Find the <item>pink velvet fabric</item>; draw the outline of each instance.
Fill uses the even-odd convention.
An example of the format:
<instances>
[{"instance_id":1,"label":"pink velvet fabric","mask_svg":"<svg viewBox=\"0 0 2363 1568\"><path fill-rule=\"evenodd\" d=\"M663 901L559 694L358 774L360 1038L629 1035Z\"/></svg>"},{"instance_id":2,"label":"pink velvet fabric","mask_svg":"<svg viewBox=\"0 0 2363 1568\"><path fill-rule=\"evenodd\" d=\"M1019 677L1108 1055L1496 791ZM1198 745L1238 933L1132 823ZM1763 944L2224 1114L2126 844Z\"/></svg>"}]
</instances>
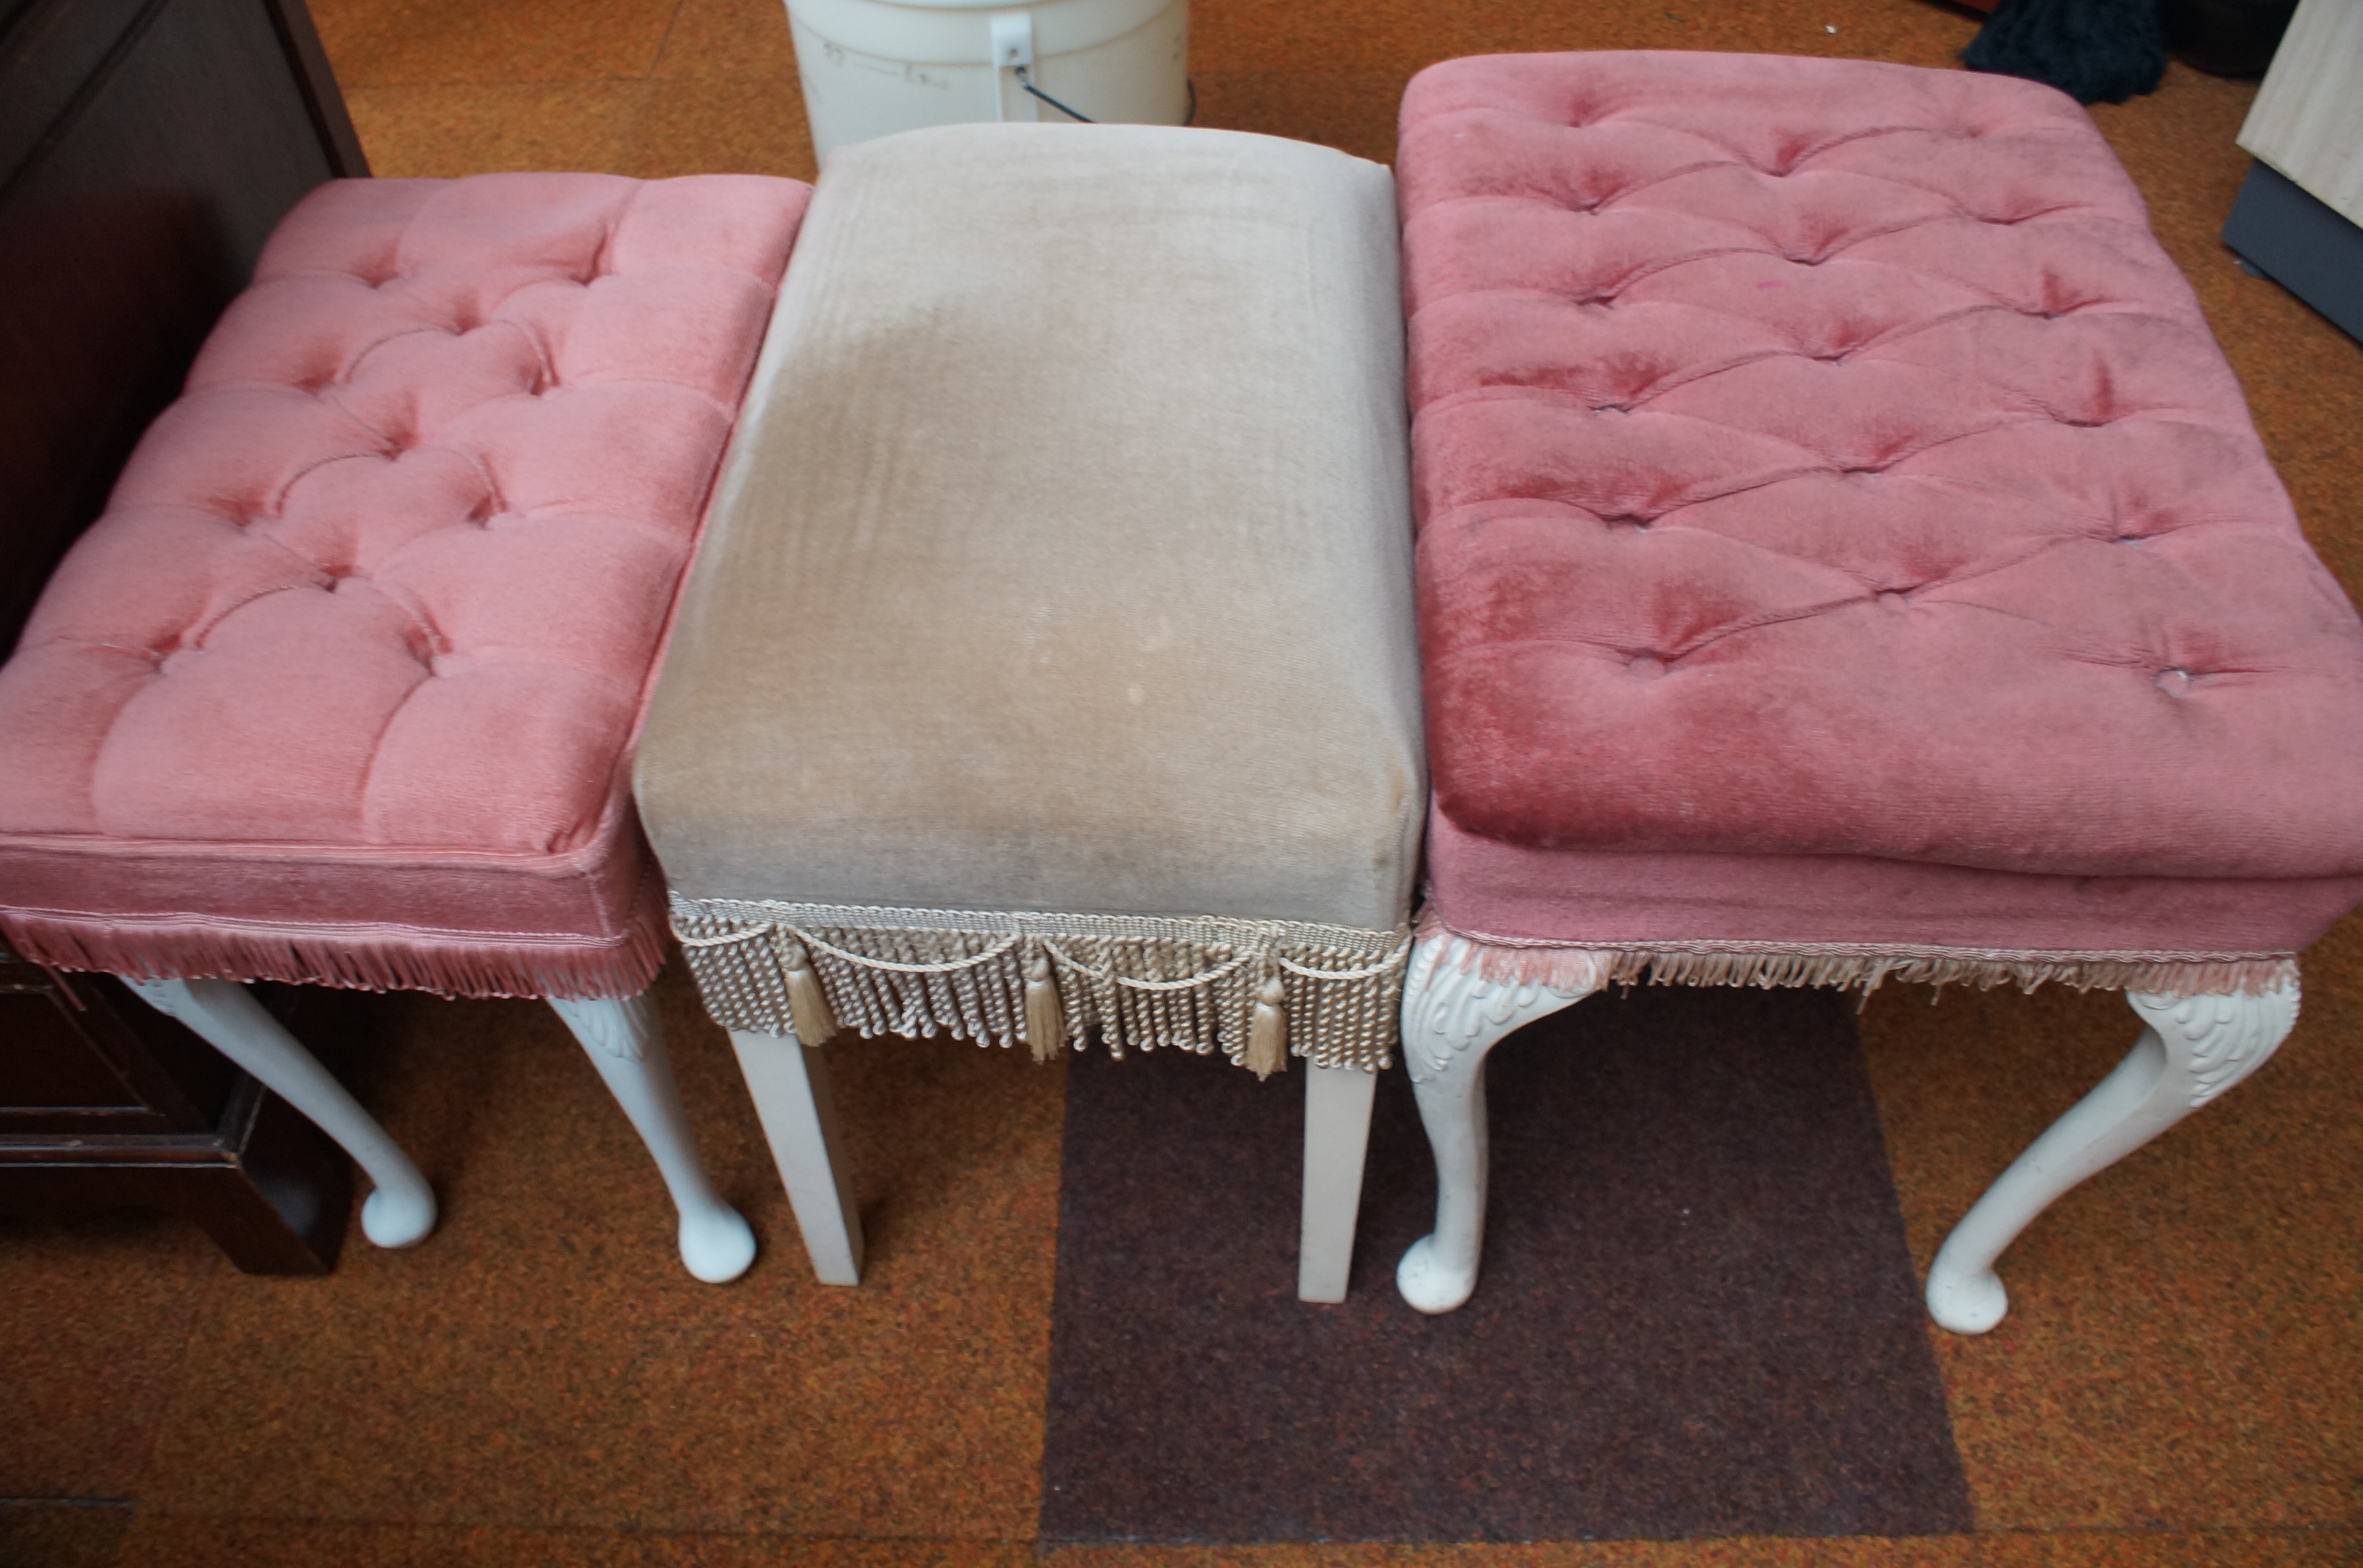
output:
<instances>
[{"instance_id":1,"label":"pink velvet fabric","mask_svg":"<svg viewBox=\"0 0 2363 1568\"><path fill-rule=\"evenodd\" d=\"M1742 944L1821 951L1860 947L1931 955L1949 952L2074 955L2098 959L2262 956L2298 952L2363 898L2363 878L2229 878L2056 876L1851 856L1782 856L1540 849L1474 834L1432 809L1426 847L1432 876L1430 913L1456 932L1509 941L1599 948L1621 946L1718 950Z\"/></svg>"},{"instance_id":2,"label":"pink velvet fabric","mask_svg":"<svg viewBox=\"0 0 2363 1568\"><path fill-rule=\"evenodd\" d=\"M515 174L451 181L348 181L324 185L286 218L191 371L186 389L136 449L103 515L60 567L0 679L0 932L44 962L153 974L225 974L485 993L627 994L646 984L662 953L656 882L628 801L627 758L673 602L810 189L795 181L724 175L646 182L607 175Z\"/></svg>"},{"instance_id":3,"label":"pink velvet fabric","mask_svg":"<svg viewBox=\"0 0 2363 1568\"><path fill-rule=\"evenodd\" d=\"M2150 237L2140 199L2086 115L2061 94L2013 79L1852 61L1678 52L1473 58L1430 68L1407 91L1400 153L1429 737L1440 824L1429 849L1440 910L1461 929L1587 939L1877 940L1922 867L1928 869L1909 923L1922 943L2106 948L2147 879L2224 884L2226 918L2211 924L2202 895L2159 888L2158 940L2213 952L2300 946L2363 891L2363 624L2304 539L2187 285ZM2312 888L2275 920L2253 890L2284 879ZM1556 856L1564 899L1537 900L1537 871Z\"/></svg>"}]
</instances>

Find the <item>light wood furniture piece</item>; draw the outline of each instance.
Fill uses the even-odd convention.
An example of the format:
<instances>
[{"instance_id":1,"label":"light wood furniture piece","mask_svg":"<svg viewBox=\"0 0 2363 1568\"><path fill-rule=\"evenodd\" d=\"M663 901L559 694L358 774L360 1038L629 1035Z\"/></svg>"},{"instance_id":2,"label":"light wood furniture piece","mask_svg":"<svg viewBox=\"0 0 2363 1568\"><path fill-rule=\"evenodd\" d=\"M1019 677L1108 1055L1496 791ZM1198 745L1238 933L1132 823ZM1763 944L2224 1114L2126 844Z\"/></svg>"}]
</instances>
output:
<instances>
[{"instance_id":1,"label":"light wood furniture piece","mask_svg":"<svg viewBox=\"0 0 2363 1568\"><path fill-rule=\"evenodd\" d=\"M2302 0L2237 140L2258 159L2224 232L2224 240L2256 270L2283 284L2351 336L2363 337L2363 0Z\"/></svg>"},{"instance_id":2,"label":"light wood furniture piece","mask_svg":"<svg viewBox=\"0 0 2363 1568\"><path fill-rule=\"evenodd\" d=\"M2355 223L2363 223L2363 0L2302 0L2238 138L2238 144Z\"/></svg>"}]
</instances>

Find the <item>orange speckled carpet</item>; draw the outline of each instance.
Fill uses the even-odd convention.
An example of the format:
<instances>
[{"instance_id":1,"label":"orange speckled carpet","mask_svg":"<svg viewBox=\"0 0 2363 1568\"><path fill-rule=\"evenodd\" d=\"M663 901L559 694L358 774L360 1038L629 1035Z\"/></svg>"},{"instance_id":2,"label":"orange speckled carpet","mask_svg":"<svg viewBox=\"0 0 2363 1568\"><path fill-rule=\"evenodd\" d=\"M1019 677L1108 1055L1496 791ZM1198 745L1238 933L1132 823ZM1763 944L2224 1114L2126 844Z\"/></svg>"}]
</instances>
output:
<instances>
[{"instance_id":1,"label":"orange speckled carpet","mask_svg":"<svg viewBox=\"0 0 2363 1568\"><path fill-rule=\"evenodd\" d=\"M420 1249L387 1254L354 1237L325 1281L240 1276L190 1227L132 1214L59 1229L0 1220L0 1564L997 1564L1727 1568L1757 1564L2304 1565L2363 1562L2363 922L2350 918L2308 956L2306 1016L2276 1061L2235 1093L2058 1205L2005 1258L2013 1316L1976 1341L1935 1331L1913 1309L1914 1274L1988 1179L2124 1052L2135 1022L2112 995L1880 992L1858 1017L1828 996L1641 993L1502 1060L1529 1132L1503 1137L1502 1185L1634 1181L1628 1212L1703 1189L1720 1209L1589 1242L1537 1204L1498 1224L1486 1296L1455 1320L1415 1320L1385 1287L1428 1180L1396 1100L1382 1108L1380 1152L1353 1303L1326 1315L1295 1306L1288 1264L1222 1289L1292 1225L1293 1157L1208 1173L1158 1155L1171 1130L1135 1108L1203 1063L1090 1061L1044 1071L959 1043L848 1041L830 1047L872 1252L860 1290L814 1285L727 1046L673 967L659 986L692 1116L719 1184L754 1221L765 1253L738 1284L700 1286L674 1261L668 1206L646 1154L547 1008L404 997L337 999L321 1050L437 1182L444 1221ZM315 12L376 171L394 176L535 168L813 174L784 18L777 0L318 0ZM1647 47L1837 54L1948 65L1980 18L1930 0L1194 0L1192 54L1201 124L1313 139L1385 160L1403 83L1430 61L1478 51ZM2242 274L2215 237L2248 164L2233 141L2255 89L2174 66L2158 94L2096 111L2209 313L2316 544L2353 592L2363 591L2363 351L2274 285ZM1790 1042L1817 1066L1726 1084L1703 1143L1635 1140L1601 1101L1668 1094L1662 1075L1734 1039ZM1806 1119L1840 1134L1747 1139Z\"/></svg>"}]
</instances>

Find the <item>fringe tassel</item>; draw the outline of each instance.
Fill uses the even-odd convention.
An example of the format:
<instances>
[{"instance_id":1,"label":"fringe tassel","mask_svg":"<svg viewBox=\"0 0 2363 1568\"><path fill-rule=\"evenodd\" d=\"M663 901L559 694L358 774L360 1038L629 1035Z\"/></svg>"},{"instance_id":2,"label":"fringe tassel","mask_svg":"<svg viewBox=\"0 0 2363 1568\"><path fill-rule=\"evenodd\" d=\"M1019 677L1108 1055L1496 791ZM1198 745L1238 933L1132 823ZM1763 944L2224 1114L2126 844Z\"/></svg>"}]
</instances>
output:
<instances>
[{"instance_id":1,"label":"fringe tassel","mask_svg":"<svg viewBox=\"0 0 2363 1568\"><path fill-rule=\"evenodd\" d=\"M1066 1043L1066 1024L1050 959L1038 951L1028 960L1025 986L1025 1010L1026 1033L1036 1064L1047 1064L1054 1059Z\"/></svg>"},{"instance_id":2,"label":"fringe tassel","mask_svg":"<svg viewBox=\"0 0 2363 1568\"><path fill-rule=\"evenodd\" d=\"M2297 981L2298 961L2291 954L2224 955L1919 948L1856 944L1733 944L1726 947L1654 946L1643 944L1561 946L1457 931L1430 911L1419 920L1418 937L1464 937L1460 966L1504 984L1546 983L1570 989L1638 983L1758 988L1833 987L1869 994L1889 981L2032 990L2046 983L2079 989L2129 989L2165 995L2259 994Z\"/></svg>"},{"instance_id":3,"label":"fringe tassel","mask_svg":"<svg viewBox=\"0 0 2363 1568\"><path fill-rule=\"evenodd\" d=\"M1249 1043L1244 1065L1261 1080L1285 1069L1288 1038L1285 988L1277 976L1266 978L1259 988L1252 1017Z\"/></svg>"},{"instance_id":4,"label":"fringe tassel","mask_svg":"<svg viewBox=\"0 0 2363 1568\"><path fill-rule=\"evenodd\" d=\"M802 944L790 939L782 944L781 964L791 1017L798 1042L810 1046L820 1046L838 1033L839 1028L820 979L812 967L807 951Z\"/></svg>"},{"instance_id":5,"label":"fringe tassel","mask_svg":"<svg viewBox=\"0 0 2363 1568\"><path fill-rule=\"evenodd\" d=\"M627 919L621 932L604 939L363 924L283 925L257 922L119 915L105 919L17 910L0 911L0 932L23 957L57 969L113 974L134 978L220 978L242 982L261 980L373 991L416 990L448 997L626 999L645 991L661 967L666 951L660 907L650 898Z\"/></svg>"},{"instance_id":6,"label":"fringe tassel","mask_svg":"<svg viewBox=\"0 0 2363 1568\"><path fill-rule=\"evenodd\" d=\"M1262 1073L1281 1070L1290 1054L1329 1066L1380 1070L1392 1061L1411 933L1299 922L804 905L672 897L672 922L708 1010L726 1027L804 1036L794 998L804 987L794 955L831 1005L831 1021L866 1036L948 1034L1005 1049L1025 1045L1041 1060L1094 1035L1114 1054L1165 1046L1223 1055Z\"/></svg>"}]
</instances>

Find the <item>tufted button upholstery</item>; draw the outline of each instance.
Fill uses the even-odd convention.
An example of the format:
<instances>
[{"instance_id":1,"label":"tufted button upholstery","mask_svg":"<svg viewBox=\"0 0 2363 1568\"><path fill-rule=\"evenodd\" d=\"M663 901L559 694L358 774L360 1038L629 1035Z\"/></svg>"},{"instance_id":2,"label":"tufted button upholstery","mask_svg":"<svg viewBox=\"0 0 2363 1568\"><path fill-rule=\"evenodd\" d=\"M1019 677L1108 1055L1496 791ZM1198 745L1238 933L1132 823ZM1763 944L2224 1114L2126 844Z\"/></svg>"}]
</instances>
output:
<instances>
[{"instance_id":1,"label":"tufted button upholstery","mask_svg":"<svg viewBox=\"0 0 2363 1568\"><path fill-rule=\"evenodd\" d=\"M794 182L730 175L646 182L599 174L331 182L293 212L118 481L108 508L61 565L0 678L0 902L20 910L9 929L42 949L22 910L105 917L173 911L611 935L643 872L625 791L625 751L809 189ZM505 868L549 894L487 891Z\"/></svg>"},{"instance_id":2,"label":"tufted button upholstery","mask_svg":"<svg viewBox=\"0 0 2363 1568\"><path fill-rule=\"evenodd\" d=\"M2363 864L2363 626L2303 537L2189 289L2147 233L2141 201L2084 113L2052 90L2012 79L1853 61L1637 53L1478 58L1430 68L1405 96L1400 155L1427 707L1442 839L1536 852L1858 857L1995 871L2208 878L2354 878Z\"/></svg>"}]
</instances>

